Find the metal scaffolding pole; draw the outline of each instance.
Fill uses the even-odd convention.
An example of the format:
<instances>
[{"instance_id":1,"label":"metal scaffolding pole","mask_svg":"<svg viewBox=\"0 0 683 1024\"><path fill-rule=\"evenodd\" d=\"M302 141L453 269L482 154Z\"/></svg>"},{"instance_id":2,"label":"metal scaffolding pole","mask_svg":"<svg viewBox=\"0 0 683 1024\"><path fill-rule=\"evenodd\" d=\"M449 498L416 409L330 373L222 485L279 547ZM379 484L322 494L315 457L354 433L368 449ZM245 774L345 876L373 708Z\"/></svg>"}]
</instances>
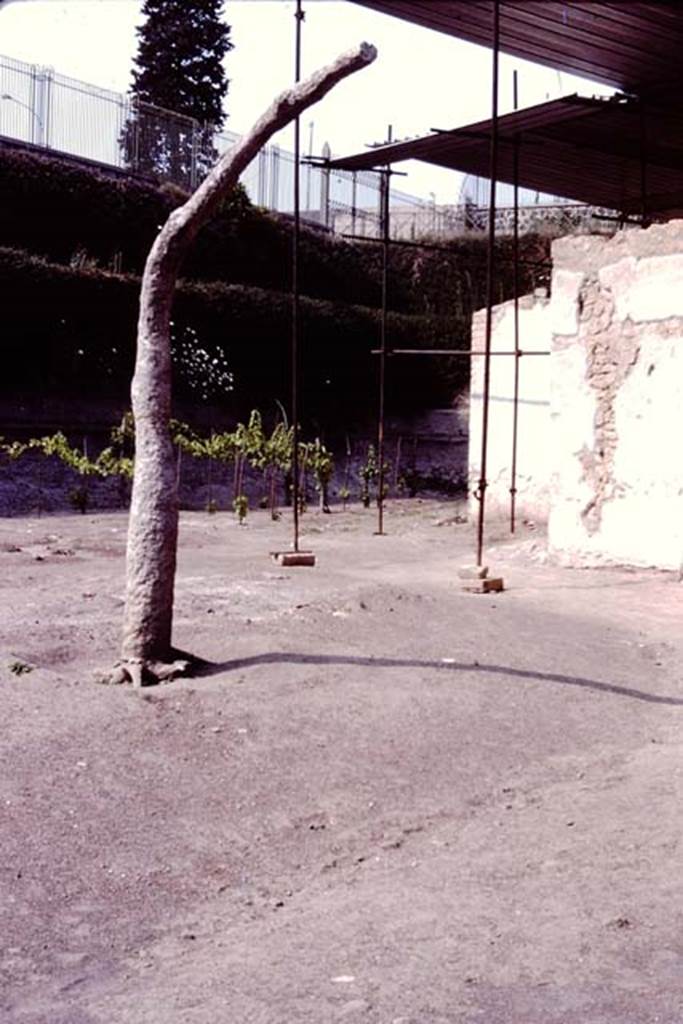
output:
<instances>
[{"instance_id":1,"label":"metal scaffolding pole","mask_svg":"<svg viewBox=\"0 0 683 1024\"><path fill-rule=\"evenodd\" d=\"M357 172L353 171L352 174L352 187L351 210L351 225L352 233L355 233L356 229L357 213Z\"/></svg>"},{"instance_id":2,"label":"metal scaffolding pole","mask_svg":"<svg viewBox=\"0 0 683 1024\"><path fill-rule=\"evenodd\" d=\"M387 340L387 316L390 220L390 181L391 171L388 166L381 173L382 254L381 318L380 323L379 405L378 426L378 522L377 535L384 535L384 479L385 407ZM387 140L391 141L392 129L390 125Z\"/></svg>"},{"instance_id":3,"label":"metal scaffolding pole","mask_svg":"<svg viewBox=\"0 0 683 1024\"><path fill-rule=\"evenodd\" d=\"M487 459L490 386L490 363L492 328L492 315L494 283L496 216L496 192L498 145L498 87L500 32L500 0L494 0L493 5L492 107L491 122L489 214L487 257L487 292L483 394L482 442L481 447L480 476L477 495L479 500L476 561L477 566L481 566L483 561Z\"/></svg>"},{"instance_id":4,"label":"metal scaffolding pole","mask_svg":"<svg viewBox=\"0 0 683 1024\"><path fill-rule=\"evenodd\" d=\"M299 475L300 471L299 456L299 397L298 392L299 360L300 300L299 269L300 228L300 120L298 116L294 121L294 161L293 218L291 295L292 305L291 330L291 416L293 436L292 467L293 535L293 551L299 553L299 530L300 498ZM297 0L295 14L295 82L299 83L301 75L301 47L302 25L305 16L302 7L302 0Z\"/></svg>"},{"instance_id":5,"label":"metal scaffolding pole","mask_svg":"<svg viewBox=\"0 0 683 1024\"><path fill-rule=\"evenodd\" d=\"M451 357L458 356L471 357L486 356L486 350L456 349L433 349L421 348L419 349L395 349L387 350L387 356L410 355L421 355ZM547 356L551 355L551 350L528 350L514 349L491 352L490 357L506 356L510 357L535 356ZM382 349L374 349L371 354L380 356Z\"/></svg>"},{"instance_id":6,"label":"metal scaffolding pole","mask_svg":"<svg viewBox=\"0 0 683 1024\"><path fill-rule=\"evenodd\" d=\"M518 441L519 395L520 359L521 354L519 340L519 188L519 139L515 135L513 153L513 184L514 188L513 229L513 287L514 309L514 348L515 352L513 402L512 450L511 463L510 510L510 532L514 534L516 523L517 465ZM517 70L513 71L513 109L518 110L518 85Z\"/></svg>"},{"instance_id":7,"label":"metal scaffolding pole","mask_svg":"<svg viewBox=\"0 0 683 1024\"><path fill-rule=\"evenodd\" d=\"M641 226L644 228L649 227L650 221L648 210L647 154L647 124L642 98L639 104L640 151L640 181L641 203Z\"/></svg>"}]
</instances>

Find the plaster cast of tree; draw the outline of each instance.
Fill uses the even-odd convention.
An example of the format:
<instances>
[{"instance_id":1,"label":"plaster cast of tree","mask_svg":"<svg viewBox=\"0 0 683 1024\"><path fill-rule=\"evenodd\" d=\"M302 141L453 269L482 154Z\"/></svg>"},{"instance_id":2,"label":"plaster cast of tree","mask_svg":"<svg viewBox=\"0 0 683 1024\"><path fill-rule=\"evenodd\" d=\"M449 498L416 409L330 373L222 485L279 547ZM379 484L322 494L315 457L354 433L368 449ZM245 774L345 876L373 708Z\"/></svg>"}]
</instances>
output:
<instances>
[{"instance_id":1,"label":"plaster cast of tree","mask_svg":"<svg viewBox=\"0 0 683 1024\"><path fill-rule=\"evenodd\" d=\"M171 638L178 521L176 471L169 429L171 395L170 315L180 263L199 230L210 218L238 178L269 138L325 95L339 81L370 64L376 57L376 49L365 42L291 89L281 94L255 125L218 163L185 204L172 212L161 229L149 253L142 278L135 370L132 385L132 404L136 427L136 456L128 535L126 574L126 601L121 660L109 679L113 681L153 682L186 668L183 663L172 663L173 653Z\"/></svg>"}]
</instances>

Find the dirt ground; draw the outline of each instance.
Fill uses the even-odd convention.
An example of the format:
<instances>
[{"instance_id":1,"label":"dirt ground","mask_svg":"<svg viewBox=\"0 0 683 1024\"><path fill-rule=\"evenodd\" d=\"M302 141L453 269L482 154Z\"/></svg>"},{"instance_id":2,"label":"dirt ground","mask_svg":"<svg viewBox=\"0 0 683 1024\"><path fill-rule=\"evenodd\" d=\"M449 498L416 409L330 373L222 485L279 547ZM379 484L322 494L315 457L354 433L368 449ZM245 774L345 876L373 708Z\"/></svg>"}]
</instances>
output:
<instances>
[{"instance_id":1,"label":"dirt ground","mask_svg":"<svg viewBox=\"0 0 683 1024\"><path fill-rule=\"evenodd\" d=\"M672 574L611 568L575 570L550 565L536 532L490 547L490 565L503 572L508 590L490 597L463 593L455 571L473 552L472 527L453 523L454 505L415 501L390 505L386 537L375 537L372 511L305 515L305 540L318 555L316 568L283 569L268 559L269 550L288 546L289 524L255 512L241 529L230 515L182 515L175 632L176 645L212 662L203 676L143 690L94 685L93 672L116 657L122 608L125 514L0 519L0 682L4 724L1 758L0 1018L8 1024L456 1024L679 1024L683 1019L683 886L682 857L683 587Z\"/></svg>"}]
</instances>

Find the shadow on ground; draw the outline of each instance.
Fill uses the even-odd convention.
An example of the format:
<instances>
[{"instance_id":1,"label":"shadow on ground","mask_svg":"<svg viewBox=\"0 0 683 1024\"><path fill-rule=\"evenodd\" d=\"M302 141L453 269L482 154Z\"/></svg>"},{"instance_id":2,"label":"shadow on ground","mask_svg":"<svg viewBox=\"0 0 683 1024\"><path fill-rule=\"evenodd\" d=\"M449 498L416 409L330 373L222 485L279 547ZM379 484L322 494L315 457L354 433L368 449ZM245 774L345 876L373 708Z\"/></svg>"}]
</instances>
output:
<instances>
[{"instance_id":1,"label":"shadow on ground","mask_svg":"<svg viewBox=\"0 0 683 1024\"><path fill-rule=\"evenodd\" d=\"M262 654L228 660L223 662L209 662L195 661L197 677L208 677L222 673L254 667L279 664L324 665L345 665L372 668L409 668L426 669L450 672L471 672L571 686L655 704L683 707L683 698L649 693L645 691L597 680L477 662L459 662L447 660L407 659L398 658L311 654L296 652L267 652Z\"/></svg>"}]
</instances>

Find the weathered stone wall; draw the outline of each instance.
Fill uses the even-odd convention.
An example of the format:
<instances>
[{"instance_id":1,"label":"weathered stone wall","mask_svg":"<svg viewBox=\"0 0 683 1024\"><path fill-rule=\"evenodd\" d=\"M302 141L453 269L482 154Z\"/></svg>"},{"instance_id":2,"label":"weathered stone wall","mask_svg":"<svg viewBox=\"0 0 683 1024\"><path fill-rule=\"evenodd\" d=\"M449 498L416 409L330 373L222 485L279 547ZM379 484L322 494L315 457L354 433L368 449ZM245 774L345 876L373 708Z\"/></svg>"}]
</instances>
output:
<instances>
[{"instance_id":1,"label":"weathered stone wall","mask_svg":"<svg viewBox=\"0 0 683 1024\"><path fill-rule=\"evenodd\" d=\"M683 453L680 441L683 431L683 221L675 221L648 229L623 231L608 240L592 237L563 238L553 244L553 296L550 312L553 337L551 442L554 451L548 539L553 550L580 563L603 559L678 569L683 551Z\"/></svg>"},{"instance_id":2,"label":"weathered stone wall","mask_svg":"<svg viewBox=\"0 0 683 1024\"><path fill-rule=\"evenodd\" d=\"M549 376L551 359L549 355L526 355L519 359L518 439L517 444L516 507L519 520L542 522L547 521L552 460L552 452L547 440L550 409ZM494 354L491 359L486 508L487 518L498 519L509 516L511 499L515 356ZM483 410L484 359L476 356L472 358L469 464L470 514L476 514L477 500L475 494L479 483ZM526 296L519 299L519 347L524 352L549 352L551 347L547 297ZM514 302L510 301L494 308L491 347L493 353L514 351ZM473 318L472 351L484 351L486 312L480 309Z\"/></svg>"},{"instance_id":3,"label":"weathered stone wall","mask_svg":"<svg viewBox=\"0 0 683 1024\"><path fill-rule=\"evenodd\" d=\"M518 466L518 509L522 518L548 522L550 549L569 563L584 564L609 561L678 569L683 555L683 233L683 221L624 231L609 239L598 236L567 237L554 242L551 302L526 296L520 303L520 347L552 350L552 356L521 358ZM509 514L514 359L492 357L487 512L493 518ZM469 470L470 492L476 490L479 474L482 417L483 359L473 359ZM513 303L507 303L494 309L492 351L513 349ZM485 311L478 311L473 322L473 349L484 348ZM476 510L476 498L470 497L470 512Z\"/></svg>"}]
</instances>

